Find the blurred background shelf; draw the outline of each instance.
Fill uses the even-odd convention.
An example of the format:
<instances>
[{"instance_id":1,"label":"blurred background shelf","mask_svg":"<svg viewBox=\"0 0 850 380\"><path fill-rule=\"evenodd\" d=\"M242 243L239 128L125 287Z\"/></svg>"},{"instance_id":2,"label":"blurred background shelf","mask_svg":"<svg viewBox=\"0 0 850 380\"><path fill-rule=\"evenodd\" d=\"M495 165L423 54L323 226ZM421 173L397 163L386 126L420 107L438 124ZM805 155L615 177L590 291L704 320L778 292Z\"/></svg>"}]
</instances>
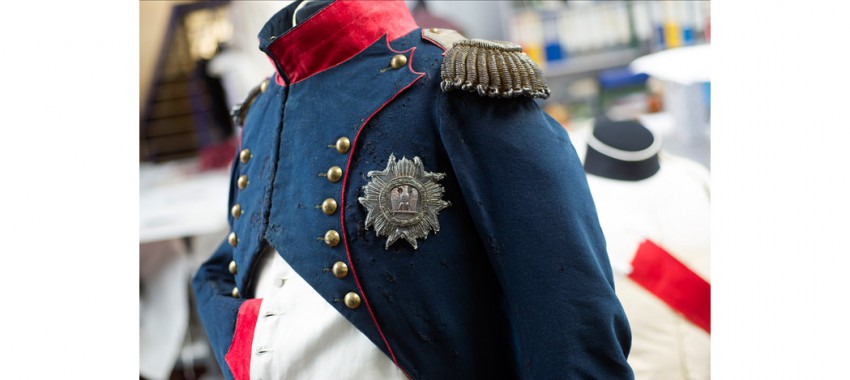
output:
<instances>
[{"instance_id":1,"label":"blurred background shelf","mask_svg":"<svg viewBox=\"0 0 850 380\"><path fill-rule=\"evenodd\" d=\"M544 73L545 77L554 79L563 76L571 76L587 74L607 69L625 66L629 64L634 60L642 55L639 49L619 49L577 56L556 63L552 63L547 65Z\"/></svg>"}]
</instances>

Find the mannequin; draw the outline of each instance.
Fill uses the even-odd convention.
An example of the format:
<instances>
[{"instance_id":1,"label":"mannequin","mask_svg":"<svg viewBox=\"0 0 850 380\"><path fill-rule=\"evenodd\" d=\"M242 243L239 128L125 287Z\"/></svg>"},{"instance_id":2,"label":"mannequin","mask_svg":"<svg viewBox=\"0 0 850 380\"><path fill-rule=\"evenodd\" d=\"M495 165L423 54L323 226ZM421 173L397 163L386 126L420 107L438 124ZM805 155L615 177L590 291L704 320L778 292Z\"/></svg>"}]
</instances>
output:
<instances>
[{"instance_id":1,"label":"mannequin","mask_svg":"<svg viewBox=\"0 0 850 380\"><path fill-rule=\"evenodd\" d=\"M631 353L628 359L637 379L710 379L710 318L706 317L706 309L710 314L710 225L710 206L708 173L700 164L662 152L660 139L637 121L598 121L588 138L584 166L607 244L607 249L615 274L616 292L626 311L633 336ZM682 299L693 302L684 306L670 301ZM686 308L697 305L698 313ZM682 265L664 266L671 263ZM659 279L672 281L650 281ZM677 281L684 278L690 281Z\"/></svg>"}]
</instances>

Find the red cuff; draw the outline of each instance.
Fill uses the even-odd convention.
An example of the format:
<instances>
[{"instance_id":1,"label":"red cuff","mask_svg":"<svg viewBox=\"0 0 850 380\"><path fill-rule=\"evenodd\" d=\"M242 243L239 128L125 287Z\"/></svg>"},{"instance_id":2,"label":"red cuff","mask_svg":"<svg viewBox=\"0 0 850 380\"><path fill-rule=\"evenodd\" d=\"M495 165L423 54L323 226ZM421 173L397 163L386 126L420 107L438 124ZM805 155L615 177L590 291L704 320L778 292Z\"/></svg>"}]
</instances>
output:
<instances>
[{"instance_id":1,"label":"red cuff","mask_svg":"<svg viewBox=\"0 0 850 380\"><path fill-rule=\"evenodd\" d=\"M235 380L248 380L250 373L251 350L255 328L262 300L258 298L245 301L240 307L237 317L234 335L225 359L233 375Z\"/></svg>"}]
</instances>

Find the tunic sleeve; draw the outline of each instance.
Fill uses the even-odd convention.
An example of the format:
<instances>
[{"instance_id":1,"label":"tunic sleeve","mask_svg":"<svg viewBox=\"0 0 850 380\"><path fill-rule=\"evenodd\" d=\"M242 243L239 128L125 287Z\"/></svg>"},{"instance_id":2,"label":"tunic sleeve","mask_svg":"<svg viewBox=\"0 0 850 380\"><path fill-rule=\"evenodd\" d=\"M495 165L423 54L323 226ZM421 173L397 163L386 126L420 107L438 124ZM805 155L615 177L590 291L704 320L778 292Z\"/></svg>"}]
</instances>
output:
<instances>
[{"instance_id":1,"label":"tunic sleeve","mask_svg":"<svg viewBox=\"0 0 850 380\"><path fill-rule=\"evenodd\" d=\"M524 378L551 378L574 379L584 378L625 379L634 377L626 360L631 344L630 329L623 309L615 294L611 267L607 257L605 243L583 169L564 129L528 98L510 99L494 99L461 92L444 93L442 104L436 108L439 132L479 235L505 295L515 350L516 367Z\"/></svg>"}]
</instances>

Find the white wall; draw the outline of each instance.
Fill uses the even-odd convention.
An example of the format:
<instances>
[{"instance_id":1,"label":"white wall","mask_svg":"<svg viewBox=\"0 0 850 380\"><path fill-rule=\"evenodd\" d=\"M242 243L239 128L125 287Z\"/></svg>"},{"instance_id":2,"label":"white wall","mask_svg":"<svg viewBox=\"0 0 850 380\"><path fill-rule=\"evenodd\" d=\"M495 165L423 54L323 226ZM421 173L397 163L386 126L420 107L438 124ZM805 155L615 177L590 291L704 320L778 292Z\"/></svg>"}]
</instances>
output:
<instances>
[{"instance_id":1,"label":"white wall","mask_svg":"<svg viewBox=\"0 0 850 380\"><path fill-rule=\"evenodd\" d=\"M443 0L426 0L427 9L434 15L452 22L462 28L467 38L476 38L496 40L505 40L507 35L506 19L506 13L510 8L510 1L465 1ZM417 2L412 0L406 0L408 6L412 9Z\"/></svg>"}]
</instances>

